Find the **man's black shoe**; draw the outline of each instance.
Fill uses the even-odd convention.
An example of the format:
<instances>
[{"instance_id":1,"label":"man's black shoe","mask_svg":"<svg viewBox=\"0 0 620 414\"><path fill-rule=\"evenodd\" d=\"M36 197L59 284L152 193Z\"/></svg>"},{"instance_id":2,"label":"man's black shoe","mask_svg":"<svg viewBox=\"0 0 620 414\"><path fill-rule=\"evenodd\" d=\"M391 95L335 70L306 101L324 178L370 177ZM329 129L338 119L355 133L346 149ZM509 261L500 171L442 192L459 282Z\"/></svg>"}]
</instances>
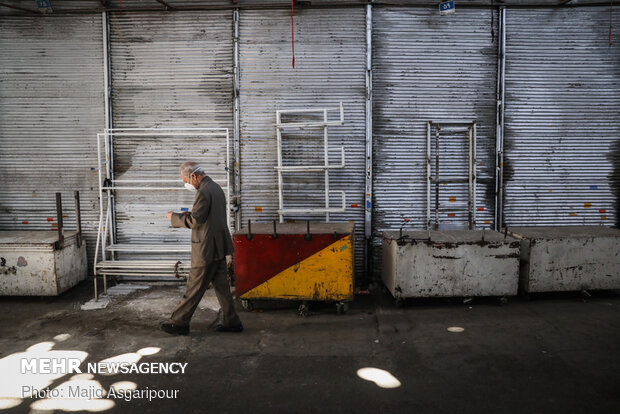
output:
<instances>
[{"instance_id":1,"label":"man's black shoe","mask_svg":"<svg viewBox=\"0 0 620 414\"><path fill-rule=\"evenodd\" d=\"M163 323L159 326L161 330L170 334L183 335L188 335L189 333L189 326L185 326L179 325L172 323Z\"/></svg>"},{"instance_id":2,"label":"man's black shoe","mask_svg":"<svg viewBox=\"0 0 620 414\"><path fill-rule=\"evenodd\" d=\"M218 324L213 328L213 331L218 332L242 332L243 330L243 325L240 323L239 325L229 326Z\"/></svg>"}]
</instances>

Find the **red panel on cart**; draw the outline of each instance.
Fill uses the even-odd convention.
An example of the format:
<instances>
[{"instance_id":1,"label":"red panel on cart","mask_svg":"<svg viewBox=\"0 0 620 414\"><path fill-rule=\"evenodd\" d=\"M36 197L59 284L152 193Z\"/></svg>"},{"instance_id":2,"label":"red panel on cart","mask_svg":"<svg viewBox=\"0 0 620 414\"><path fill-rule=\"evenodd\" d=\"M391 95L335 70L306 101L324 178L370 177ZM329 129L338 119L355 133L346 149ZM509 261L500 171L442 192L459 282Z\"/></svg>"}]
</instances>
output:
<instances>
[{"instance_id":1,"label":"red panel on cart","mask_svg":"<svg viewBox=\"0 0 620 414\"><path fill-rule=\"evenodd\" d=\"M277 238L264 234L254 234L252 239L248 240L246 235L234 235L234 243L235 249L234 256L235 274L237 275L235 283L237 297L258 286L284 270L309 257L347 235L340 235L336 238L331 234L313 234L311 240L306 240L303 234L279 234Z\"/></svg>"}]
</instances>

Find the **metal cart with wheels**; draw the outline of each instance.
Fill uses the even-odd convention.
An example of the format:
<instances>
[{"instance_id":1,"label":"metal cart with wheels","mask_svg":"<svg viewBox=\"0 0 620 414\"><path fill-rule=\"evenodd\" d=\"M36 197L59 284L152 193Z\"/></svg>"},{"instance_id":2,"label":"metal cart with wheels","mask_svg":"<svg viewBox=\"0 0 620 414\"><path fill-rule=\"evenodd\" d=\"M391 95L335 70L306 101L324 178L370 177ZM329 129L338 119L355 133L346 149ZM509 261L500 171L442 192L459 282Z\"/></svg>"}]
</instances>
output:
<instances>
[{"instance_id":1,"label":"metal cart with wheels","mask_svg":"<svg viewBox=\"0 0 620 414\"><path fill-rule=\"evenodd\" d=\"M354 223L323 223L313 222L291 223L274 223L248 223L248 226L236 232L233 237L235 247L234 262L236 294L242 301L243 308L249 311L253 310L259 300L289 300L300 301L299 314L306 317L309 313L309 303L313 301L335 302L337 313L344 314L348 309L347 302L353 300Z\"/></svg>"}]
</instances>

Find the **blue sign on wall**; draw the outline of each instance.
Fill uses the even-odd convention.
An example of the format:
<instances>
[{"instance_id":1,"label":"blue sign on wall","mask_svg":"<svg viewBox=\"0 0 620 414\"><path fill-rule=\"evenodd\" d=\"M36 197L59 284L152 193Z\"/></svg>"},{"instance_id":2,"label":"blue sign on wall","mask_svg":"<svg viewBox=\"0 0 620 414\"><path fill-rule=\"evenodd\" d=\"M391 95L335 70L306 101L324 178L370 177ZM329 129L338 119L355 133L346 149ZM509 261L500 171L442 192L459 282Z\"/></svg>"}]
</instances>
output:
<instances>
[{"instance_id":1,"label":"blue sign on wall","mask_svg":"<svg viewBox=\"0 0 620 414\"><path fill-rule=\"evenodd\" d=\"M51 9L51 4L49 0L36 0L37 7L40 9L52 10Z\"/></svg>"},{"instance_id":2,"label":"blue sign on wall","mask_svg":"<svg viewBox=\"0 0 620 414\"><path fill-rule=\"evenodd\" d=\"M453 0L449 0L451 1L446 1L439 4L439 8L440 14L441 15L453 14L455 11L455 5Z\"/></svg>"}]
</instances>

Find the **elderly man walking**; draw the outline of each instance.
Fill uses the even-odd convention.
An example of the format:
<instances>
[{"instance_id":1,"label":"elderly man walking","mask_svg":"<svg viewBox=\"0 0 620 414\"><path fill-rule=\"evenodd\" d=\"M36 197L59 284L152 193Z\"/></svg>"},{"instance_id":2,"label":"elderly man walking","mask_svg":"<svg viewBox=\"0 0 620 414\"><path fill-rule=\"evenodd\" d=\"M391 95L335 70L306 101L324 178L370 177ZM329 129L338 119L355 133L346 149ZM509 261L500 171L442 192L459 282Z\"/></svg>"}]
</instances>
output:
<instances>
[{"instance_id":1,"label":"elderly man walking","mask_svg":"<svg viewBox=\"0 0 620 414\"><path fill-rule=\"evenodd\" d=\"M205 174L202 168L196 162L186 162L181 167L181 177L187 188L197 193L191 212L178 213L168 212L165 216L174 227L184 227L192 229L191 236L191 266L185 294L171 315L171 322L161 324L161 330L171 334L188 335L191 318L210 283L212 283L221 308L214 330L218 332L241 332L243 328L241 321L235 310L226 272L226 256L233 253L233 246L227 220L225 195L221 187Z\"/></svg>"}]
</instances>

